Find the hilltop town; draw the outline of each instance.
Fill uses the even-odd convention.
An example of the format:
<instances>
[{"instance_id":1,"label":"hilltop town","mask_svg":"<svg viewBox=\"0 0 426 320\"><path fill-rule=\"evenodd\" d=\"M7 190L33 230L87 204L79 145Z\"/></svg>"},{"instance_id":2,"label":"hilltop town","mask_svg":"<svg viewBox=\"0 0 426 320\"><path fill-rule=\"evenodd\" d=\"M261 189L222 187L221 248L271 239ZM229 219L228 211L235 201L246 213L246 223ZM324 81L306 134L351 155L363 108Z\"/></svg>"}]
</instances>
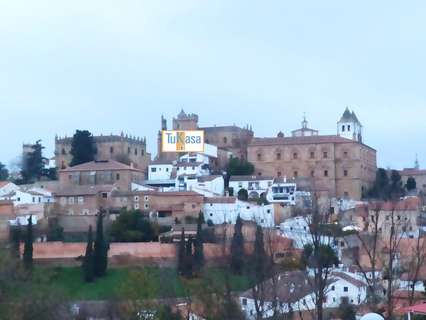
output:
<instances>
[{"instance_id":1,"label":"hilltop town","mask_svg":"<svg viewBox=\"0 0 426 320\"><path fill-rule=\"evenodd\" d=\"M246 319L250 320L269 319L297 320L310 319L358 319L371 312L389 319L404 319L411 305L425 311L426 285L426 170L422 170L416 158L412 167L401 170L378 168L377 161L378 148L371 146L355 110L342 108L342 114L336 114L336 126L323 135L304 117L299 128L272 133L267 137L259 137L250 125L241 127L224 123L200 128L198 115L181 110L170 123L160 114L156 150L148 150L146 137L151 132L139 132L137 137L124 133L93 136L89 128L78 128L67 137L54 137L54 156L46 155L36 133L31 144L23 145L21 171L13 173L0 165L0 282L0 315L7 315L4 319L65 319ZM203 152L163 152L162 132L168 130L201 130L204 136Z\"/></svg>"}]
</instances>

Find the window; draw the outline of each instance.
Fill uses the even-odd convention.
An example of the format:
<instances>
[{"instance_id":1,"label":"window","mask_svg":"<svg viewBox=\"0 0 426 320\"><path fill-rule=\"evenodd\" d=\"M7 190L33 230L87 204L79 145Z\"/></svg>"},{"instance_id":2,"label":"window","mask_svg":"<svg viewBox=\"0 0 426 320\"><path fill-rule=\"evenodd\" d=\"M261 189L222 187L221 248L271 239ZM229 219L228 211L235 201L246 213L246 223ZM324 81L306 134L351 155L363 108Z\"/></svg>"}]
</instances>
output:
<instances>
[{"instance_id":1,"label":"window","mask_svg":"<svg viewBox=\"0 0 426 320\"><path fill-rule=\"evenodd\" d=\"M348 152L346 151L345 150L343 154L344 158L347 158L348 156Z\"/></svg>"},{"instance_id":2,"label":"window","mask_svg":"<svg viewBox=\"0 0 426 320\"><path fill-rule=\"evenodd\" d=\"M67 201L66 197L61 197L60 200L61 204L64 205L65 205ZM18 200L19 202L19 197Z\"/></svg>"},{"instance_id":3,"label":"window","mask_svg":"<svg viewBox=\"0 0 426 320\"><path fill-rule=\"evenodd\" d=\"M116 180L120 180L120 174L118 173L116 173Z\"/></svg>"},{"instance_id":4,"label":"window","mask_svg":"<svg viewBox=\"0 0 426 320\"><path fill-rule=\"evenodd\" d=\"M277 153L276 156L276 160L281 160L281 153Z\"/></svg>"},{"instance_id":5,"label":"window","mask_svg":"<svg viewBox=\"0 0 426 320\"><path fill-rule=\"evenodd\" d=\"M79 196L77 200L79 204L83 204L84 202L84 197L80 196Z\"/></svg>"},{"instance_id":6,"label":"window","mask_svg":"<svg viewBox=\"0 0 426 320\"><path fill-rule=\"evenodd\" d=\"M151 172L156 172L157 170L157 168L153 167L151 168Z\"/></svg>"},{"instance_id":7,"label":"window","mask_svg":"<svg viewBox=\"0 0 426 320\"><path fill-rule=\"evenodd\" d=\"M228 143L227 142L227 137L224 137L223 140L224 144Z\"/></svg>"},{"instance_id":8,"label":"window","mask_svg":"<svg viewBox=\"0 0 426 320\"><path fill-rule=\"evenodd\" d=\"M344 292L348 292L348 287L344 287Z\"/></svg>"},{"instance_id":9,"label":"window","mask_svg":"<svg viewBox=\"0 0 426 320\"><path fill-rule=\"evenodd\" d=\"M242 299L242 303L245 307L247 304L247 299L245 298Z\"/></svg>"},{"instance_id":10,"label":"window","mask_svg":"<svg viewBox=\"0 0 426 320\"><path fill-rule=\"evenodd\" d=\"M141 151L141 156L144 156L145 152L142 148Z\"/></svg>"},{"instance_id":11,"label":"window","mask_svg":"<svg viewBox=\"0 0 426 320\"><path fill-rule=\"evenodd\" d=\"M87 209L83 209L82 212L83 215L88 215L89 214L89 210Z\"/></svg>"},{"instance_id":12,"label":"window","mask_svg":"<svg viewBox=\"0 0 426 320\"><path fill-rule=\"evenodd\" d=\"M74 197L69 197L68 200L68 204L70 204L70 205L74 204Z\"/></svg>"},{"instance_id":13,"label":"window","mask_svg":"<svg viewBox=\"0 0 426 320\"><path fill-rule=\"evenodd\" d=\"M298 171L294 171L293 175L295 179L296 178L298 177Z\"/></svg>"},{"instance_id":14,"label":"window","mask_svg":"<svg viewBox=\"0 0 426 320\"><path fill-rule=\"evenodd\" d=\"M134 154L137 155L138 153L138 151L135 147Z\"/></svg>"},{"instance_id":15,"label":"window","mask_svg":"<svg viewBox=\"0 0 426 320\"><path fill-rule=\"evenodd\" d=\"M137 202L139 201L139 196L134 196L134 201Z\"/></svg>"},{"instance_id":16,"label":"window","mask_svg":"<svg viewBox=\"0 0 426 320\"><path fill-rule=\"evenodd\" d=\"M347 197L345 198L349 197L349 192L345 191L344 193L344 197Z\"/></svg>"},{"instance_id":17,"label":"window","mask_svg":"<svg viewBox=\"0 0 426 320\"><path fill-rule=\"evenodd\" d=\"M312 150L310 153L310 158L313 159L315 158L315 154Z\"/></svg>"},{"instance_id":18,"label":"window","mask_svg":"<svg viewBox=\"0 0 426 320\"><path fill-rule=\"evenodd\" d=\"M342 132L345 132L345 127L346 126L342 125Z\"/></svg>"},{"instance_id":19,"label":"window","mask_svg":"<svg viewBox=\"0 0 426 320\"><path fill-rule=\"evenodd\" d=\"M147 203L144 204L144 209L149 209L149 204Z\"/></svg>"},{"instance_id":20,"label":"window","mask_svg":"<svg viewBox=\"0 0 426 320\"><path fill-rule=\"evenodd\" d=\"M144 196L144 200L146 203L149 199L149 197L148 196Z\"/></svg>"},{"instance_id":21,"label":"window","mask_svg":"<svg viewBox=\"0 0 426 320\"><path fill-rule=\"evenodd\" d=\"M297 159L298 157L298 155L296 151L294 154L293 152L293 159Z\"/></svg>"},{"instance_id":22,"label":"window","mask_svg":"<svg viewBox=\"0 0 426 320\"><path fill-rule=\"evenodd\" d=\"M314 177L315 175L315 171L313 170L312 169L310 175L311 173L311 177Z\"/></svg>"},{"instance_id":23,"label":"window","mask_svg":"<svg viewBox=\"0 0 426 320\"><path fill-rule=\"evenodd\" d=\"M66 155L66 151L63 147L62 149L62 153L61 151L62 155Z\"/></svg>"},{"instance_id":24,"label":"window","mask_svg":"<svg viewBox=\"0 0 426 320\"><path fill-rule=\"evenodd\" d=\"M132 153L131 152L131 148L129 146L128 148L128 154Z\"/></svg>"},{"instance_id":25,"label":"window","mask_svg":"<svg viewBox=\"0 0 426 320\"><path fill-rule=\"evenodd\" d=\"M109 195L105 192L102 193L102 198L107 198L108 196Z\"/></svg>"},{"instance_id":26,"label":"window","mask_svg":"<svg viewBox=\"0 0 426 320\"><path fill-rule=\"evenodd\" d=\"M110 147L110 153L113 154L114 152L114 147Z\"/></svg>"},{"instance_id":27,"label":"window","mask_svg":"<svg viewBox=\"0 0 426 320\"><path fill-rule=\"evenodd\" d=\"M325 170L324 172L324 176L327 177L328 177L328 170Z\"/></svg>"},{"instance_id":28,"label":"window","mask_svg":"<svg viewBox=\"0 0 426 320\"><path fill-rule=\"evenodd\" d=\"M258 153L257 156L257 160L259 160L259 162L262 158L261 153Z\"/></svg>"},{"instance_id":29,"label":"window","mask_svg":"<svg viewBox=\"0 0 426 320\"><path fill-rule=\"evenodd\" d=\"M281 171L278 171L277 174L278 177L281 177L282 174Z\"/></svg>"},{"instance_id":30,"label":"window","mask_svg":"<svg viewBox=\"0 0 426 320\"><path fill-rule=\"evenodd\" d=\"M348 125L348 131L351 131L351 127L352 126Z\"/></svg>"},{"instance_id":31,"label":"window","mask_svg":"<svg viewBox=\"0 0 426 320\"><path fill-rule=\"evenodd\" d=\"M335 291L335 287L334 284L331 288L332 291Z\"/></svg>"},{"instance_id":32,"label":"window","mask_svg":"<svg viewBox=\"0 0 426 320\"><path fill-rule=\"evenodd\" d=\"M194 204L192 204L192 209L195 209L196 207L196 205Z\"/></svg>"},{"instance_id":33,"label":"window","mask_svg":"<svg viewBox=\"0 0 426 320\"><path fill-rule=\"evenodd\" d=\"M324 159L328 158L328 152L326 151L323 152L323 157Z\"/></svg>"},{"instance_id":34,"label":"window","mask_svg":"<svg viewBox=\"0 0 426 320\"><path fill-rule=\"evenodd\" d=\"M139 203L135 203L134 205L134 209L137 210L139 210Z\"/></svg>"},{"instance_id":35,"label":"window","mask_svg":"<svg viewBox=\"0 0 426 320\"><path fill-rule=\"evenodd\" d=\"M32 202L35 203L35 197L32 197Z\"/></svg>"},{"instance_id":36,"label":"window","mask_svg":"<svg viewBox=\"0 0 426 320\"><path fill-rule=\"evenodd\" d=\"M343 172L345 177L349 176L348 175L348 170L345 169L344 172Z\"/></svg>"}]
</instances>

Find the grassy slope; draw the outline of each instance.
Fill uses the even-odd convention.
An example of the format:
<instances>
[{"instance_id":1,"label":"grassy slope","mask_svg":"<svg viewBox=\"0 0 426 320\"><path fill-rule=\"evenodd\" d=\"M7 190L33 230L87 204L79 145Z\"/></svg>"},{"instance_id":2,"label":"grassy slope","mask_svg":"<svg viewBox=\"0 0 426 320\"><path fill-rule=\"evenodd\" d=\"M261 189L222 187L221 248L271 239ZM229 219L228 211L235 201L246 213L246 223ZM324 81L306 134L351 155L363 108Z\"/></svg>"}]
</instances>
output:
<instances>
[{"instance_id":1,"label":"grassy slope","mask_svg":"<svg viewBox=\"0 0 426 320\"><path fill-rule=\"evenodd\" d=\"M182 297L189 294L188 289L196 290L202 288L210 283L218 286L224 285L225 273L230 271L218 268L210 268L206 270L203 276L203 280L199 279L186 280L176 275L176 269L164 268L144 267L146 268L132 268L112 269L108 270L107 276L98 280L93 283L85 283L82 279L81 268L40 268L36 271L43 273L48 280L51 287L54 287L64 294L67 298L74 300L99 300L119 298L131 298L135 296L148 296L151 298L163 298ZM244 276L230 276L231 289L235 291L240 291L248 289L250 285L249 279Z\"/></svg>"}]
</instances>

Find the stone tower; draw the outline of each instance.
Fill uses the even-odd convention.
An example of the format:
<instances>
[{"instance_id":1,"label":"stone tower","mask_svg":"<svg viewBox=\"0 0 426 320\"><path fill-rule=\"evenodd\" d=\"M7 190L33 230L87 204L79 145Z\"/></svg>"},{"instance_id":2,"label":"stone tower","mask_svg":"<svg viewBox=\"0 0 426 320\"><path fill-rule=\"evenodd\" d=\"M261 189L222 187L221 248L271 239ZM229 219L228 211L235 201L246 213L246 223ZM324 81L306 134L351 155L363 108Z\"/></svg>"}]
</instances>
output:
<instances>
[{"instance_id":1,"label":"stone tower","mask_svg":"<svg viewBox=\"0 0 426 320\"><path fill-rule=\"evenodd\" d=\"M180 113L177 116L177 118L173 118L173 130L194 130L198 129L198 115L196 114L186 114L183 109L182 109Z\"/></svg>"},{"instance_id":2,"label":"stone tower","mask_svg":"<svg viewBox=\"0 0 426 320\"><path fill-rule=\"evenodd\" d=\"M341 118L337 123L337 132L338 136L352 140L362 142L362 125L358 119L354 111L351 112L347 106Z\"/></svg>"}]
</instances>

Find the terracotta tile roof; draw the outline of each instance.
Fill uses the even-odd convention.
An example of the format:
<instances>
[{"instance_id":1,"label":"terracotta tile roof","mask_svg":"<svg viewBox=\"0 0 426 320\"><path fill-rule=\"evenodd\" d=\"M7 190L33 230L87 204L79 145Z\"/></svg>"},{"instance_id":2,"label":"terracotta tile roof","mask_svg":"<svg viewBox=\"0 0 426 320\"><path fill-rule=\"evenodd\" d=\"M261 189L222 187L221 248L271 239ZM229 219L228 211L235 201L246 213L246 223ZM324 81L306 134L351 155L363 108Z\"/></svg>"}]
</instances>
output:
<instances>
[{"instance_id":1,"label":"terracotta tile roof","mask_svg":"<svg viewBox=\"0 0 426 320\"><path fill-rule=\"evenodd\" d=\"M342 143L353 143L362 145L371 149L372 150L376 150L368 146L359 142L354 140L348 139L335 135L317 135L315 136L289 137L274 137L258 138L254 138L249 145L249 147L264 146L272 146L289 145L312 144L320 144L335 143L333 144Z\"/></svg>"},{"instance_id":2,"label":"terracotta tile roof","mask_svg":"<svg viewBox=\"0 0 426 320\"><path fill-rule=\"evenodd\" d=\"M278 298L279 302L286 303L294 303L305 297L313 292L312 279L308 277L306 273L301 271L294 271L292 272L286 272L279 275L276 284L276 290L274 290L274 286L271 279L264 282L263 285L264 290L263 295L265 301L273 301L274 297ZM253 298L253 292L251 288L241 295L241 297L246 298ZM335 282L335 280L329 279L328 284Z\"/></svg>"},{"instance_id":3,"label":"terracotta tile roof","mask_svg":"<svg viewBox=\"0 0 426 320\"><path fill-rule=\"evenodd\" d=\"M110 185L97 185L95 186L75 186L64 188L58 190L53 194L57 197L62 196L70 196L91 195L95 195L101 192L110 192L114 190L116 186Z\"/></svg>"},{"instance_id":4,"label":"terracotta tile roof","mask_svg":"<svg viewBox=\"0 0 426 320\"><path fill-rule=\"evenodd\" d=\"M69 172L90 171L100 171L123 170L130 170L134 171L143 172L140 170L132 167L114 160L106 160L102 161L93 161L85 163L71 167L65 168L67 169L60 170L60 172Z\"/></svg>"},{"instance_id":5,"label":"terracotta tile roof","mask_svg":"<svg viewBox=\"0 0 426 320\"><path fill-rule=\"evenodd\" d=\"M404 169L400 171L400 175L403 176L419 176L426 175L426 170L423 170L411 168L404 168Z\"/></svg>"},{"instance_id":6,"label":"terracotta tile roof","mask_svg":"<svg viewBox=\"0 0 426 320\"><path fill-rule=\"evenodd\" d=\"M342 272L332 272L330 276L340 278L350 283L359 288L366 287L367 285L363 282L359 280L354 278L347 274Z\"/></svg>"},{"instance_id":7,"label":"terracotta tile roof","mask_svg":"<svg viewBox=\"0 0 426 320\"><path fill-rule=\"evenodd\" d=\"M223 176L219 175L210 175L208 176L204 176L198 177L198 181L201 182L207 182L212 181L218 178L220 178Z\"/></svg>"},{"instance_id":8,"label":"terracotta tile roof","mask_svg":"<svg viewBox=\"0 0 426 320\"><path fill-rule=\"evenodd\" d=\"M0 188L1 188L9 184L10 183L12 182L9 181L0 181Z\"/></svg>"},{"instance_id":9,"label":"terracotta tile roof","mask_svg":"<svg viewBox=\"0 0 426 320\"><path fill-rule=\"evenodd\" d=\"M171 165L171 166L173 165L172 161L168 160L158 159L153 161L149 164L152 165Z\"/></svg>"},{"instance_id":10,"label":"terracotta tile roof","mask_svg":"<svg viewBox=\"0 0 426 320\"><path fill-rule=\"evenodd\" d=\"M273 177L265 176L257 176L243 175L239 176L235 175L230 177L230 181L260 181L267 180L271 180L275 179Z\"/></svg>"},{"instance_id":11,"label":"terracotta tile roof","mask_svg":"<svg viewBox=\"0 0 426 320\"><path fill-rule=\"evenodd\" d=\"M235 203L237 198L235 197L205 197L204 199L204 203Z\"/></svg>"}]
</instances>

